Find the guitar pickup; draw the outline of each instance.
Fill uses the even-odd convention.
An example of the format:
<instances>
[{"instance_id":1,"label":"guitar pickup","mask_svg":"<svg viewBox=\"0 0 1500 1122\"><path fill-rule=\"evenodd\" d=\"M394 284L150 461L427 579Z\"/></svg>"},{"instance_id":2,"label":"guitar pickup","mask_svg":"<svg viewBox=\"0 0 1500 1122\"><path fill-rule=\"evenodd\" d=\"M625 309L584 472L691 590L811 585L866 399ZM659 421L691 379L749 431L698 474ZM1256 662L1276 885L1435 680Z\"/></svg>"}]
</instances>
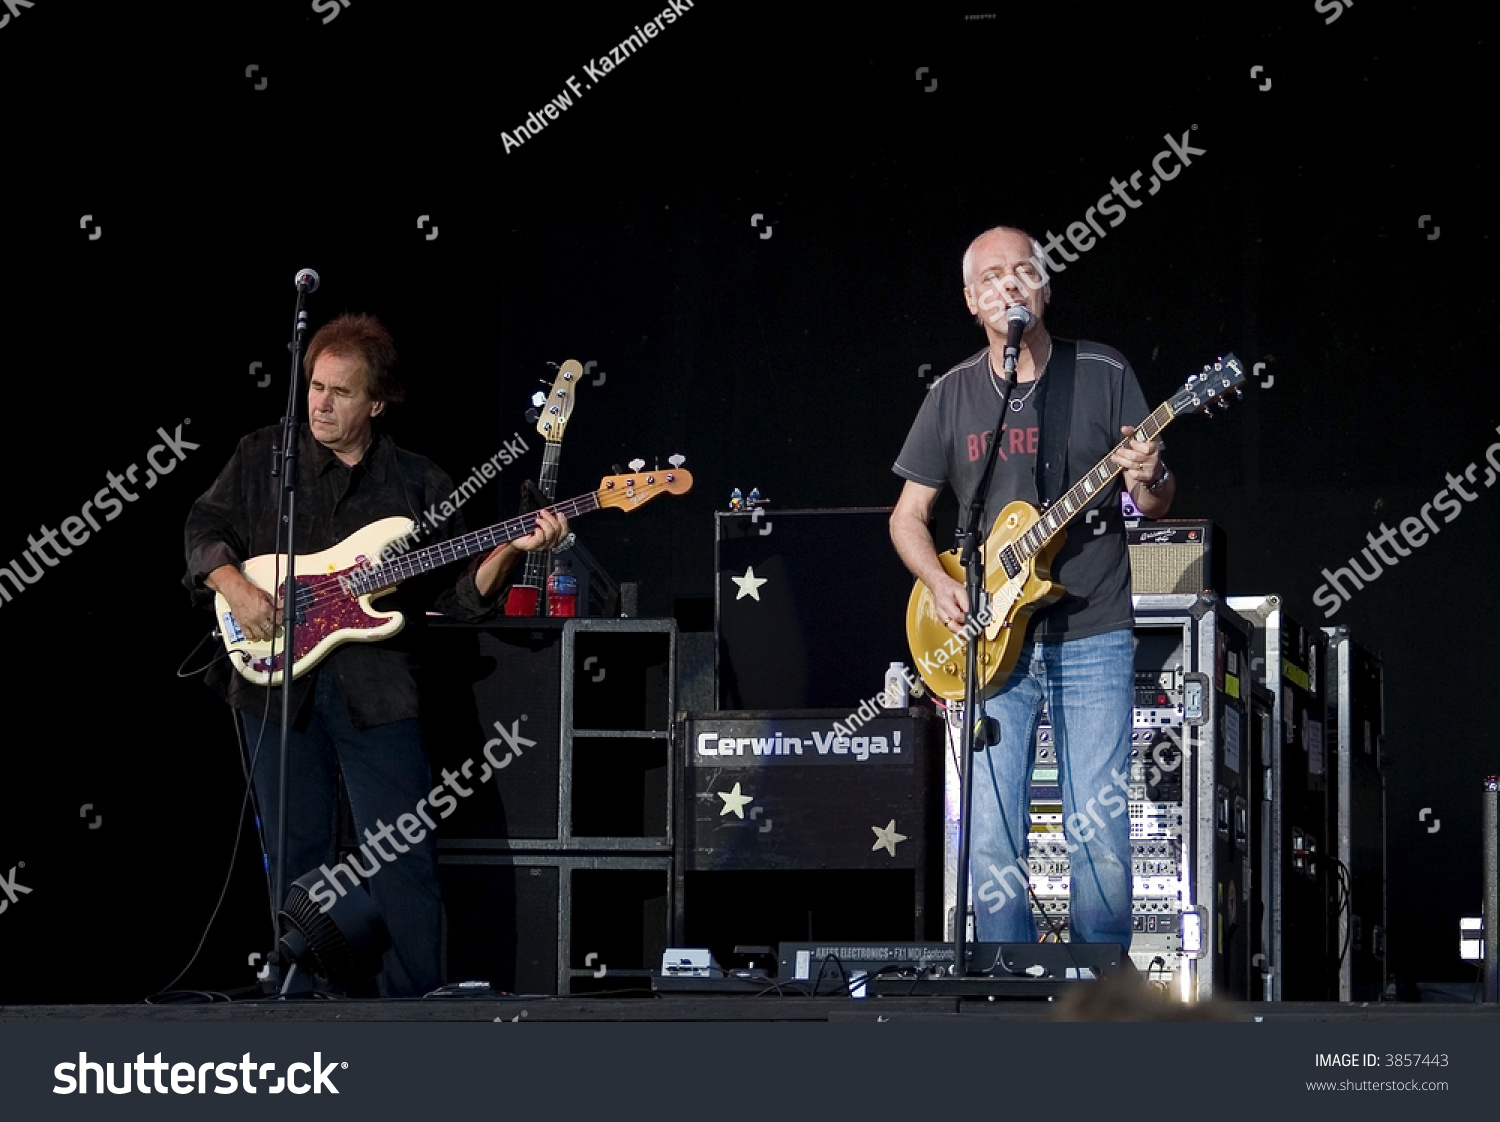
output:
<instances>
[{"instance_id":1,"label":"guitar pickup","mask_svg":"<svg viewBox=\"0 0 1500 1122\"><path fill-rule=\"evenodd\" d=\"M246 637L231 612L223 612L221 619L222 630L230 642L243 642Z\"/></svg>"},{"instance_id":2,"label":"guitar pickup","mask_svg":"<svg viewBox=\"0 0 1500 1122\"><path fill-rule=\"evenodd\" d=\"M306 624L306 609L312 601L314 595L309 585L305 583L299 578L296 584L294 603L291 613L292 622L296 625ZM277 600L285 615L286 609L285 584Z\"/></svg>"}]
</instances>

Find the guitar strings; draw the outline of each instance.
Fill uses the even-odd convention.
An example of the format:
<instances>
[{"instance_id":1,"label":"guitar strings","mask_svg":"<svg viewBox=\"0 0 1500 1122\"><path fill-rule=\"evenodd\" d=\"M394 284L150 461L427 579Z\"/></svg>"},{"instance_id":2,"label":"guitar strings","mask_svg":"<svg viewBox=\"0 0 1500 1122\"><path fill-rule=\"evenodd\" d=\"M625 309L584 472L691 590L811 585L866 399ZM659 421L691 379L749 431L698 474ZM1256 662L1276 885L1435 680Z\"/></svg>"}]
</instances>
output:
<instances>
[{"instance_id":1,"label":"guitar strings","mask_svg":"<svg viewBox=\"0 0 1500 1122\"><path fill-rule=\"evenodd\" d=\"M1104 487L1123 470L1107 457L1066 493L1025 533L1007 547L1013 560L1017 558L1017 546L1024 552L1018 559L1023 562L1035 554L1077 513L1093 498L1095 491ZM1156 408L1137 428L1136 433L1117 443L1115 451L1123 449L1130 441L1140 439L1154 440L1177 416L1170 399ZM1208 408L1216 397L1221 401L1228 400L1223 395L1243 381L1243 372L1232 355L1226 359L1226 366L1239 376L1238 381L1226 374L1217 378L1217 393L1210 390Z\"/></svg>"},{"instance_id":2,"label":"guitar strings","mask_svg":"<svg viewBox=\"0 0 1500 1122\"><path fill-rule=\"evenodd\" d=\"M1022 547L1018 561L1023 562L1038 552L1057 531L1092 499L1096 493L1117 476L1123 469L1107 456L1071 488L1027 531L1012 543L1012 547ZM1175 416L1169 408L1170 403L1163 403L1137 427L1137 433L1116 444L1114 451L1119 451L1132 441L1140 439L1143 434L1146 440L1154 440Z\"/></svg>"},{"instance_id":3,"label":"guitar strings","mask_svg":"<svg viewBox=\"0 0 1500 1122\"><path fill-rule=\"evenodd\" d=\"M321 574L299 580L296 608L300 613L341 600L353 601L366 594L383 590L411 577L450 564L525 536L535 530L541 511L534 511L449 540L437 543L377 567L352 567L337 573ZM603 508L598 492L589 492L544 509L567 518ZM395 580L363 591L354 586L360 574L377 575L395 574ZM428 558L442 558L429 565Z\"/></svg>"},{"instance_id":4,"label":"guitar strings","mask_svg":"<svg viewBox=\"0 0 1500 1122\"><path fill-rule=\"evenodd\" d=\"M308 584L299 583L297 607L304 610L342 599L354 600L367 593L351 587L360 574L395 574L394 584L432 569L439 568L525 536L535 530L540 511L511 519L428 547L375 567L355 566L336 573L317 574L306 578ZM597 496L590 493L546 508L556 514L571 517L601 508ZM428 565L428 558L443 558Z\"/></svg>"}]
</instances>

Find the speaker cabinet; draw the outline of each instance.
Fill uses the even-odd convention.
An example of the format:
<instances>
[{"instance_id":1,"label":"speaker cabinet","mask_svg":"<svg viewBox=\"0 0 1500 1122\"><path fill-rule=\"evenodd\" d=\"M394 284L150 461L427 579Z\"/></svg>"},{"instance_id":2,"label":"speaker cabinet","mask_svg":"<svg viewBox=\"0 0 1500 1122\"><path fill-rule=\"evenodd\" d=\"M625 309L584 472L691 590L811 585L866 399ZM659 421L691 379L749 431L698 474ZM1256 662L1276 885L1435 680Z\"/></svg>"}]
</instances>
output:
<instances>
[{"instance_id":1,"label":"speaker cabinet","mask_svg":"<svg viewBox=\"0 0 1500 1122\"><path fill-rule=\"evenodd\" d=\"M422 673L424 732L434 773L457 773L469 793L440 825L438 843L445 912L444 965L446 981L483 980L508 993L561 994L647 988L667 944L673 913L674 769L672 722L675 699L675 624L669 619L506 619L480 625L433 623Z\"/></svg>"},{"instance_id":2,"label":"speaker cabinet","mask_svg":"<svg viewBox=\"0 0 1500 1122\"><path fill-rule=\"evenodd\" d=\"M720 513L716 515L716 626L718 634L717 693L721 710L785 710L803 708L842 708L846 713L882 689L888 663L911 660L903 621L913 582L889 541L889 507Z\"/></svg>"},{"instance_id":3,"label":"speaker cabinet","mask_svg":"<svg viewBox=\"0 0 1500 1122\"><path fill-rule=\"evenodd\" d=\"M922 939L935 935L942 888L941 795L937 777L944 742L941 723L926 706L863 718L843 710L696 713L681 722L680 743L685 772L680 852L682 924L687 942L730 951L735 944L830 938Z\"/></svg>"},{"instance_id":4,"label":"speaker cabinet","mask_svg":"<svg viewBox=\"0 0 1500 1122\"><path fill-rule=\"evenodd\" d=\"M671 620L507 619L481 625L435 624L423 668L424 732L433 768L463 772L473 792L443 824L441 848L544 851L563 850L670 852L672 837L670 743L674 693L675 626Z\"/></svg>"},{"instance_id":5,"label":"speaker cabinet","mask_svg":"<svg viewBox=\"0 0 1500 1122\"><path fill-rule=\"evenodd\" d=\"M649 988L649 978L657 972L667 944L673 889L669 858L655 857L444 853L438 863L445 903L444 976L449 983L465 980L487 980L496 990L517 994L574 994Z\"/></svg>"}]
</instances>

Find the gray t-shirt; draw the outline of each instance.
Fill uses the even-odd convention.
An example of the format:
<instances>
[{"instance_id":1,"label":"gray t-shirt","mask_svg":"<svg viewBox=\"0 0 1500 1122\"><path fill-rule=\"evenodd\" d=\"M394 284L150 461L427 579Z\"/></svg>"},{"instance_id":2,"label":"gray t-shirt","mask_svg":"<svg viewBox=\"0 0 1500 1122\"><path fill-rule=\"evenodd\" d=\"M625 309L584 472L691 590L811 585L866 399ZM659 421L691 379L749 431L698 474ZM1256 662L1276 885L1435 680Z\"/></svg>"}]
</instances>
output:
<instances>
[{"instance_id":1,"label":"gray t-shirt","mask_svg":"<svg viewBox=\"0 0 1500 1122\"><path fill-rule=\"evenodd\" d=\"M1066 541L1052 564L1052 577L1068 589L1062 600L1032 615L1027 638L1045 641L1079 638L1133 627L1129 563L1119 502L1120 484L1118 477L1069 523ZM938 489L951 483L964 511L983 472L985 453L1000 411L1003 382L992 372L987 347L951 370L932 385L892 470L905 479ZM1117 350L1080 340L1065 472L1067 487L1109 455L1122 438L1121 426L1138 425L1150 412L1132 369ZM1007 411L982 523L987 532L1005 505L1018 499L1037 504L1039 431L1033 392L1018 412ZM1011 402L1024 397L1035 383L1017 385Z\"/></svg>"}]
</instances>

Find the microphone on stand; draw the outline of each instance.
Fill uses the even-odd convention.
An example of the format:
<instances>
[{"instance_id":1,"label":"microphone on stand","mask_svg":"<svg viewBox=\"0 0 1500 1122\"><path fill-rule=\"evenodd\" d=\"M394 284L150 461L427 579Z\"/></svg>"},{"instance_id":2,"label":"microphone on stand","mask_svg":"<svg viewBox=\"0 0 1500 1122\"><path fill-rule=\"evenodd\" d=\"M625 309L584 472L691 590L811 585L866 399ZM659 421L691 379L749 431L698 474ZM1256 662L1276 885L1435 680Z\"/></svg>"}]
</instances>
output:
<instances>
[{"instance_id":1,"label":"microphone on stand","mask_svg":"<svg viewBox=\"0 0 1500 1122\"><path fill-rule=\"evenodd\" d=\"M297 312L294 329L299 340L308 330L309 322L304 303L306 296L316 291L320 287L321 279L316 270L306 267L297 273L294 281L298 294Z\"/></svg>"},{"instance_id":2,"label":"microphone on stand","mask_svg":"<svg viewBox=\"0 0 1500 1122\"><path fill-rule=\"evenodd\" d=\"M1012 305L1006 313L1007 329L1007 338L1003 354L1004 375L1010 380L1015 380L1021 337L1036 321L1036 317L1023 305Z\"/></svg>"}]
</instances>

